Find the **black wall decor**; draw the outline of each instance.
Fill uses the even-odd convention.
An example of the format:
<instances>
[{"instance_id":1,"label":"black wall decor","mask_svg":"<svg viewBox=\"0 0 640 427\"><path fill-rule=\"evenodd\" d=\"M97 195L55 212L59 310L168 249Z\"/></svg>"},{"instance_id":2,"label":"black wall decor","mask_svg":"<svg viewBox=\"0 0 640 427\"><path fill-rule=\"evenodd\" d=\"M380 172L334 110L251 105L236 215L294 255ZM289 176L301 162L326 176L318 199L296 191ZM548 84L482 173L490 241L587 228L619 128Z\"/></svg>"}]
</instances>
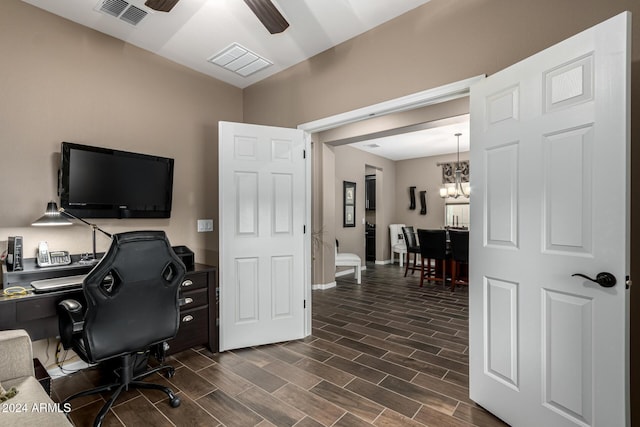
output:
<instances>
[{"instance_id":1,"label":"black wall decor","mask_svg":"<svg viewBox=\"0 0 640 427\"><path fill-rule=\"evenodd\" d=\"M425 215L427 214L426 195L426 191L420 191L420 195L421 209L420 213L421 215Z\"/></svg>"},{"instance_id":2,"label":"black wall decor","mask_svg":"<svg viewBox=\"0 0 640 427\"><path fill-rule=\"evenodd\" d=\"M416 206L416 200L415 191L416 187L415 186L411 186L409 187L410 199L410 205L409 209L411 210L415 210Z\"/></svg>"}]
</instances>

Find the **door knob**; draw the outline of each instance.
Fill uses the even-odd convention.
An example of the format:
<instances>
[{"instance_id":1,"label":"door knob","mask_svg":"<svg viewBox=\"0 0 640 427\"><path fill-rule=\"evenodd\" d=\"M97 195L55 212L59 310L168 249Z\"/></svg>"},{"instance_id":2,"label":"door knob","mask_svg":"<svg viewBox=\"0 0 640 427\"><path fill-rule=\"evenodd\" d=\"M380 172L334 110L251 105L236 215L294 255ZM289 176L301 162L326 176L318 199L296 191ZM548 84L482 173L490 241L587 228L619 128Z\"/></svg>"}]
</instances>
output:
<instances>
[{"instance_id":1,"label":"door knob","mask_svg":"<svg viewBox=\"0 0 640 427\"><path fill-rule=\"evenodd\" d=\"M608 288L615 286L616 282L617 282L615 277L613 274L606 272L602 272L596 275L596 279L591 278L583 274L577 273L571 276L578 276L599 284L600 286Z\"/></svg>"}]
</instances>

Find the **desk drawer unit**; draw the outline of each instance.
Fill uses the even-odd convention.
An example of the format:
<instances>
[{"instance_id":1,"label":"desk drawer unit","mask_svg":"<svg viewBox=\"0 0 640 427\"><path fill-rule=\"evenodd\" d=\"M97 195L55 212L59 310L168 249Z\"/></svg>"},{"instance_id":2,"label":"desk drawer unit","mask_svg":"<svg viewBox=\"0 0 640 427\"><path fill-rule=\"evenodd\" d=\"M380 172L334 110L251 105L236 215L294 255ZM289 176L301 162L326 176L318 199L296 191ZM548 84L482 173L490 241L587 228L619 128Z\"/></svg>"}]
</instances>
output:
<instances>
[{"instance_id":1,"label":"desk drawer unit","mask_svg":"<svg viewBox=\"0 0 640 427\"><path fill-rule=\"evenodd\" d=\"M180 289L180 297L183 301L180 312L180 323L177 336L169 342L170 347L168 353L173 354L198 345L210 346L210 332L211 324L210 320L211 312L209 304L210 296L210 292L215 292L215 290L209 288L209 275L214 272L188 272ZM216 347L213 351L217 351Z\"/></svg>"}]
</instances>

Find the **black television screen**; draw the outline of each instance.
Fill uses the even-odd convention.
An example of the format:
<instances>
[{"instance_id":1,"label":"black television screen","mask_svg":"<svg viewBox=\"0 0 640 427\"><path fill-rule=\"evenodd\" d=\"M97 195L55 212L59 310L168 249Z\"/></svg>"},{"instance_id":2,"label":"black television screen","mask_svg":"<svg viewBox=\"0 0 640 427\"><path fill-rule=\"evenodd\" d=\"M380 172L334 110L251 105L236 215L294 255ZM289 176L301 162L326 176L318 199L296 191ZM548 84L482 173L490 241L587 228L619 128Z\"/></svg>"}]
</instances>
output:
<instances>
[{"instance_id":1,"label":"black television screen","mask_svg":"<svg viewBox=\"0 0 640 427\"><path fill-rule=\"evenodd\" d=\"M88 218L169 218L171 213L174 159L78 144L63 141L61 151L61 162L59 187L60 203L64 209L78 216Z\"/></svg>"}]
</instances>

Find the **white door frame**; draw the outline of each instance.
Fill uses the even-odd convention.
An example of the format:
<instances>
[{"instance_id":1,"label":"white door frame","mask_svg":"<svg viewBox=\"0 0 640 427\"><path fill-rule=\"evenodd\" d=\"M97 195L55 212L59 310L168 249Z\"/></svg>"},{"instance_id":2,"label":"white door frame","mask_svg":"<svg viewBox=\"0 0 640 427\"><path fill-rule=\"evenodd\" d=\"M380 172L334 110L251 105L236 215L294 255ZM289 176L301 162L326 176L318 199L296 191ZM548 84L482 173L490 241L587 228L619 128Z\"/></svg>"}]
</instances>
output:
<instances>
[{"instance_id":1,"label":"white door frame","mask_svg":"<svg viewBox=\"0 0 640 427\"><path fill-rule=\"evenodd\" d=\"M448 84L368 106L298 125L297 128L305 131L309 134L336 128L344 125L390 114L407 111L464 97L469 96L470 88L475 83L484 79L484 74ZM307 199L306 203L308 215L307 224L311 224L310 216L311 208L311 168L307 167ZM305 298L312 303L311 292L311 261L307 265L307 288L305 292ZM305 319L305 335L311 335L311 307L308 307ZM311 260L311 246L307 243L305 258ZM310 154L306 161L310 162Z\"/></svg>"},{"instance_id":2,"label":"white door frame","mask_svg":"<svg viewBox=\"0 0 640 427\"><path fill-rule=\"evenodd\" d=\"M304 130L310 133L314 133L336 128L340 126L390 114L407 111L452 100L468 96L471 86L477 82L482 80L487 76L483 75L479 75L474 77L404 96L346 112L298 125L297 128Z\"/></svg>"}]
</instances>

